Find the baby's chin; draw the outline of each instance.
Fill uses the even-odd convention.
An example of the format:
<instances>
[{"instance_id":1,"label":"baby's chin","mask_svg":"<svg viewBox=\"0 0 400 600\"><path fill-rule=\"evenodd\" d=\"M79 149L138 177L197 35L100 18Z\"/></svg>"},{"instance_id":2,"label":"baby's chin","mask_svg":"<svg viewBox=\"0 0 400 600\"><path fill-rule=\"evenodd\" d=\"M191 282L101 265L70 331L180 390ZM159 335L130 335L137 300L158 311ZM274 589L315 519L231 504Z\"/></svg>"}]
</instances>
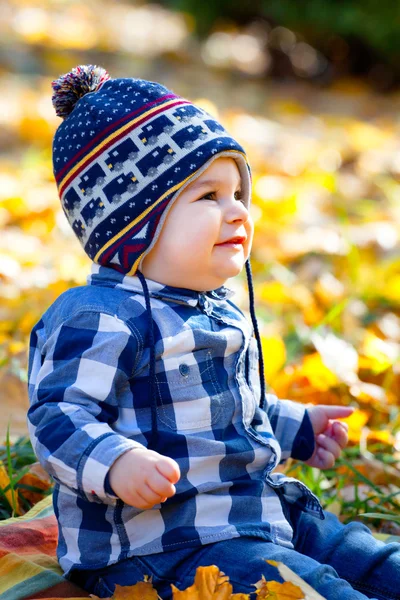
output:
<instances>
[{"instance_id":1,"label":"baby's chin","mask_svg":"<svg viewBox=\"0 0 400 600\"><path fill-rule=\"evenodd\" d=\"M234 277L239 274L242 270L244 266L244 256L238 257L227 262L217 264L215 270L215 275L222 280L226 280L226 279ZM223 283L220 284L223 285Z\"/></svg>"}]
</instances>

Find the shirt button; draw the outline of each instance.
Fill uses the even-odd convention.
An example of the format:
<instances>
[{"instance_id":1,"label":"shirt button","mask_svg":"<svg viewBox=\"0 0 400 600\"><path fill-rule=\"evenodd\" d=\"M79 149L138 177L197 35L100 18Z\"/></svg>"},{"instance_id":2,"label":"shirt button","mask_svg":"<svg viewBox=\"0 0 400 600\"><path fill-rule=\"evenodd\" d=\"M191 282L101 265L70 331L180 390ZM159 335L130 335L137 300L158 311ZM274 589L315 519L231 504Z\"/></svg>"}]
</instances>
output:
<instances>
[{"instance_id":1,"label":"shirt button","mask_svg":"<svg viewBox=\"0 0 400 600\"><path fill-rule=\"evenodd\" d=\"M189 374L190 368L187 364L183 364L179 365L179 371L181 375L186 377Z\"/></svg>"}]
</instances>

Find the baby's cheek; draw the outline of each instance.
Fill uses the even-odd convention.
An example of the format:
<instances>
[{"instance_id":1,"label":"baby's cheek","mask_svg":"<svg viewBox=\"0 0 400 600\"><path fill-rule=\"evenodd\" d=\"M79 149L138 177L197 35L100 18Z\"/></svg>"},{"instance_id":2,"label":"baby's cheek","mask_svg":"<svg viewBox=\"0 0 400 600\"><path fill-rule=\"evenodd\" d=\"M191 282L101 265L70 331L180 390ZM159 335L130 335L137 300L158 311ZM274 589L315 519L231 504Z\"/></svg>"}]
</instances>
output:
<instances>
[{"instance_id":1,"label":"baby's cheek","mask_svg":"<svg viewBox=\"0 0 400 600\"><path fill-rule=\"evenodd\" d=\"M247 235L247 239L245 245L245 250L246 254L250 254L251 251L254 234L254 226L252 218L249 215L249 219L246 223L245 227Z\"/></svg>"},{"instance_id":2,"label":"baby's cheek","mask_svg":"<svg viewBox=\"0 0 400 600\"><path fill-rule=\"evenodd\" d=\"M248 239L245 244L244 247L244 253L245 259L246 261L249 257L251 252L252 244L252 239Z\"/></svg>"}]
</instances>

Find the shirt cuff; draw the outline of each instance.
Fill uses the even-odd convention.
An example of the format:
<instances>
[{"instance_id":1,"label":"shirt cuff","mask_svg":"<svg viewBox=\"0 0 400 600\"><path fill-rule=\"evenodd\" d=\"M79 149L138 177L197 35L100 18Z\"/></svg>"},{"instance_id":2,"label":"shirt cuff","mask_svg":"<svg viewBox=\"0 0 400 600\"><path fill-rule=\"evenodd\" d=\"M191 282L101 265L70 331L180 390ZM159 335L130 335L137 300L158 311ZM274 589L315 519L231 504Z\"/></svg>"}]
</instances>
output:
<instances>
[{"instance_id":1,"label":"shirt cuff","mask_svg":"<svg viewBox=\"0 0 400 600\"><path fill-rule=\"evenodd\" d=\"M118 497L115 493L110 483L110 471L108 471L105 478L104 487L106 493L110 495L112 495Z\"/></svg>"},{"instance_id":2,"label":"shirt cuff","mask_svg":"<svg viewBox=\"0 0 400 600\"><path fill-rule=\"evenodd\" d=\"M104 485L107 474L116 459L129 450L137 448L145 448L142 444L113 432L107 433L93 440L91 447L89 446L82 455L77 471L78 475L78 489L84 493L89 501L98 502L115 503L118 498L116 495L107 495Z\"/></svg>"},{"instance_id":3,"label":"shirt cuff","mask_svg":"<svg viewBox=\"0 0 400 600\"><path fill-rule=\"evenodd\" d=\"M314 432L310 418L306 408L302 422L293 443L291 456L295 459L303 461L308 460L313 454L315 447L315 439Z\"/></svg>"}]
</instances>

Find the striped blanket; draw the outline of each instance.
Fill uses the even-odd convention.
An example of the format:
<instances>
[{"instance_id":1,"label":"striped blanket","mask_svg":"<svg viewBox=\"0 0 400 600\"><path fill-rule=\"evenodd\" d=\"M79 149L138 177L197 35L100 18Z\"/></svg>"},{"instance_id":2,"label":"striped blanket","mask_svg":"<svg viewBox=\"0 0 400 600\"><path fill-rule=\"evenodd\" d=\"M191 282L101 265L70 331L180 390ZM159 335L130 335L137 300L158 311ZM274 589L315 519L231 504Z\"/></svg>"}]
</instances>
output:
<instances>
[{"instance_id":1,"label":"striped blanket","mask_svg":"<svg viewBox=\"0 0 400 600\"><path fill-rule=\"evenodd\" d=\"M52 505L52 497L48 496L38 503L27 513L21 517L0 521L0 600L30 600L44 598L55 600L63 598L80 599L89 598L88 594L83 590L65 579L56 558L57 527ZM376 537L386 542L395 541L400 541L400 537L386 534L375 534Z\"/></svg>"},{"instance_id":2,"label":"striped blanket","mask_svg":"<svg viewBox=\"0 0 400 600\"><path fill-rule=\"evenodd\" d=\"M56 558L57 532L57 526L52 504L52 496L47 496L22 517L8 519L0 522L0 600L11 600L49 598L55 599L62 598L89 598L88 593L65 579Z\"/></svg>"}]
</instances>

